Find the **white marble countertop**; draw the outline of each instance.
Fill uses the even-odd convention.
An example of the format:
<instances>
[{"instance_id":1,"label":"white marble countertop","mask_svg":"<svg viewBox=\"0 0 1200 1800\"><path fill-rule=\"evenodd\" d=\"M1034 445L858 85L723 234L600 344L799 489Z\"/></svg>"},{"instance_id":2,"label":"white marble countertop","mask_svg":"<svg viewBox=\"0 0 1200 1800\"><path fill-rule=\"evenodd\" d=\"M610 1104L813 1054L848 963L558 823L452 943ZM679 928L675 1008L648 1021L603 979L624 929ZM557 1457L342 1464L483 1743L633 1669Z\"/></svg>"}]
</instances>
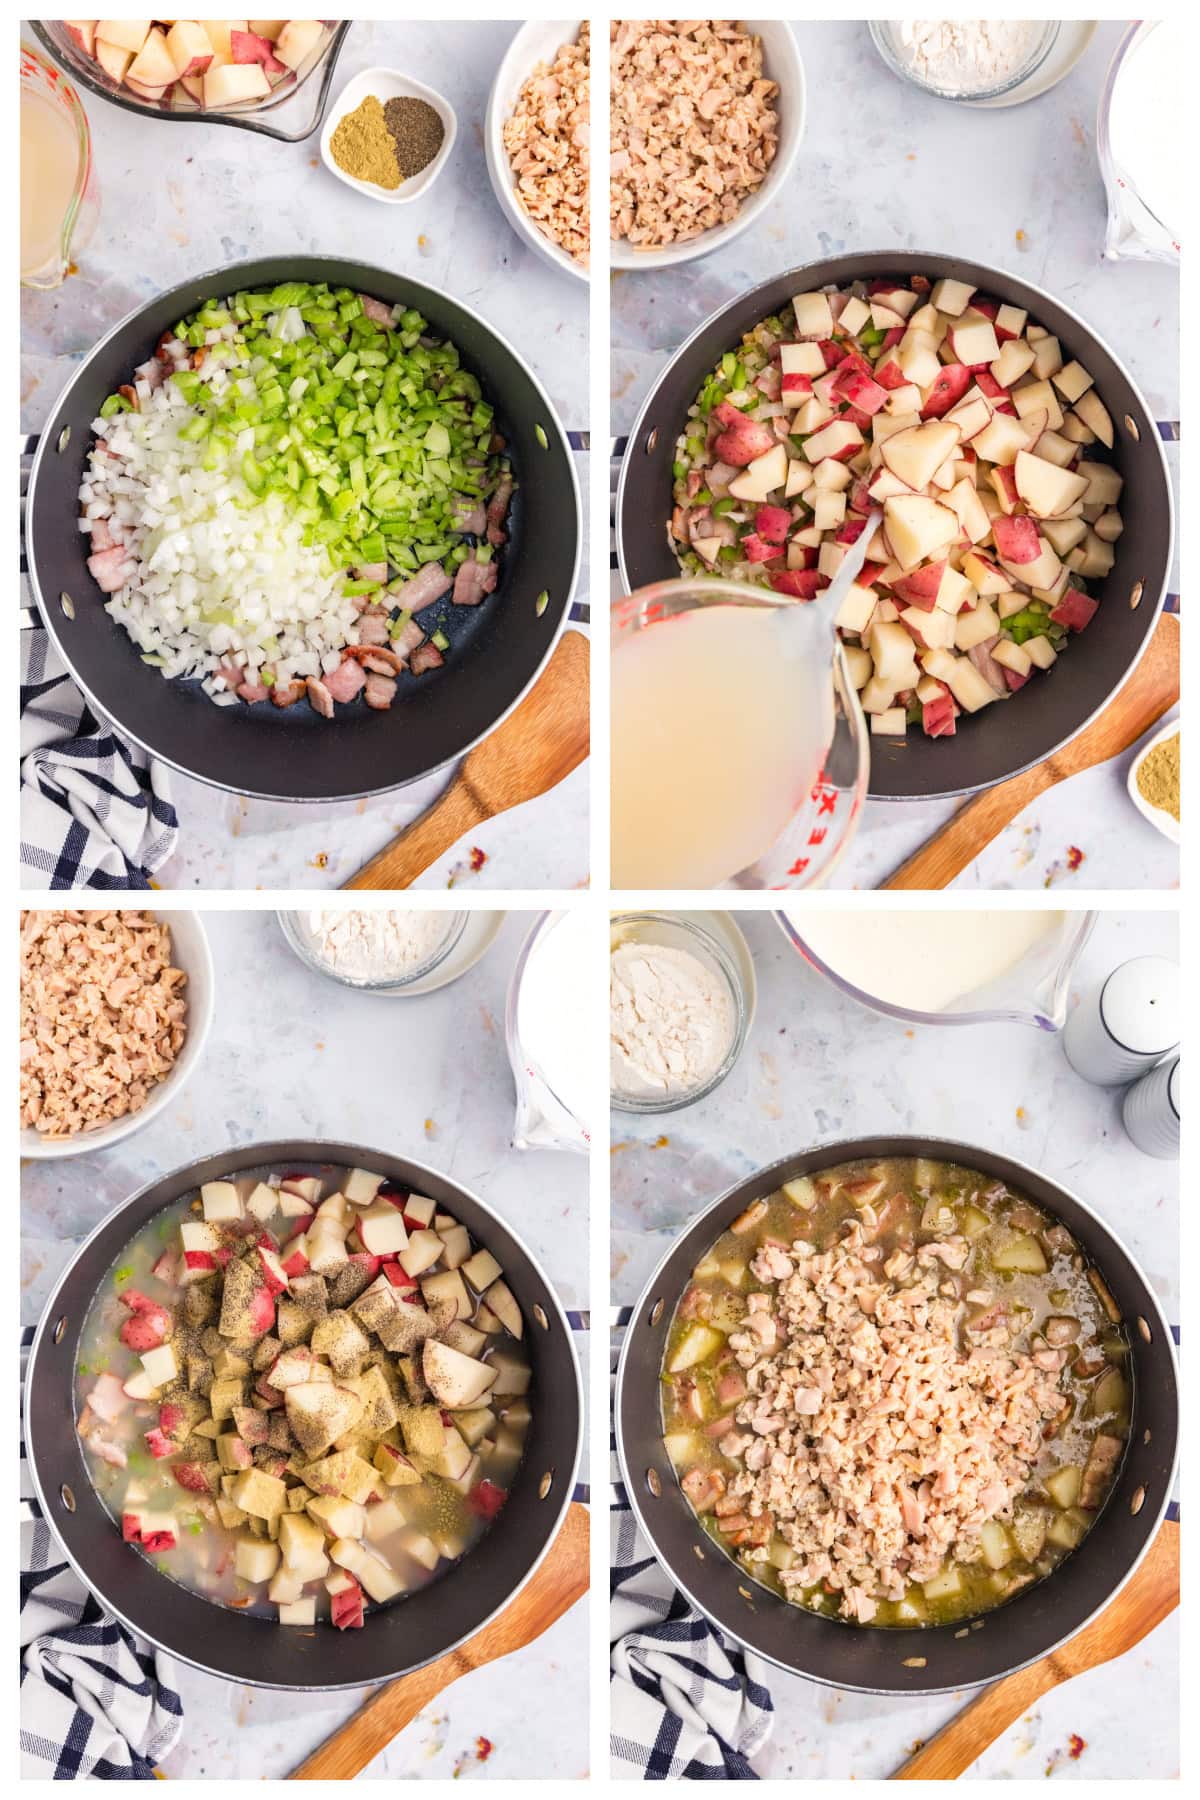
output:
<instances>
[{"instance_id":1,"label":"white marble countertop","mask_svg":"<svg viewBox=\"0 0 1200 1800\"><path fill-rule=\"evenodd\" d=\"M619 273L612 278L612 431L627 434L647 392L675 349L704 319L741 293L786 267L860 248L949 248L1011 271L1058 296L1115 346L1159 420L1178 420L1178 271L1156 263L1102 260L1106 205L1095 153L1095 112L1106 69L1125 23L1101 21L1081 61L1052 93L1017 107L983 111L927 97L885 69L862 21L793 24L806 72L808 117L798 161L780 196L738 240L704 259L661 273ZM1137 814L1123 788L1133 752L1060 786L1032 805L951 885L958 887L1095 889L1178 885L1178 851ZM861 829L831 886L872 888L908 858L956 809L957 801L904 804L869 803ZM1177 478L1178 444L1167 453ZM1084 853L1073 871L1072 846Z\"/></svg>"},{"instance_id":2,"label":"white marble countertop","mask_svg":"<svg viewBox=\"0 0 1200 1800\"><path fill-rule=\"evenodd\" d=\"M339 1136L408 1153L469 1186L512 1223L543 1263L565 1308L587 1306L587 1165L567 1153L513 1151L509 1144L515 1096L504 1044L504 1002L512 967L533 915L511 914L483 960L456 983L422 999L386 1000L350 991L306 970L284 943L272 912L202 913L209 932L217 973L215 1021L204 1059L178 1101L133 1138L97 1156L25 1164L22 1183L22 1321L32 1324L75 1246L111 1208L156 1174L225 1145L292 1135ZM588 1757L587 1606L578 1604L534 1644L455 1683L370 1765L363 1778L584 1777ZM281 1779L362 1703L370 1690L305 1698L236 1685L178 1666L187 1717L181 1742L164 1763L168 1778ZM541 1696L535 1765L530 1756L528 1695ZM269 1046L264 1044L262 1014L238 996L270 995ZM495 1746L484 1762L478 1759L479 1738Z\"/></svg>"},{"instance_id":3,"label":"white marble countertop","mask_svg":"<svg viewBox=\"0 0 1200 1800\"><path fill-rule=\"evenodd\" d=\"M742 1058L723 1085L697 1106L666 1116L613 1115L612 1260L614 1305L633 1304L675 1230L735 1180L809 1142L890 1130L928 1132L980 1143L1029 1163L1086 1197L1114 1226L1142 1265L1171 1322L1179 1321L1178 1166L1143 1157L1123 1134L1115 1091L1089 1087L1072 1072L1055 1037L1020 1026L906 1029L845 999L794 952L771 916L742 912L737 915L756 962L759 1009ZM997 1779L1060 1777L1151 1780L1178 1777L1179 1650L1177 1613L1127 1656L1057 1690L982 1755L969 1775ZM764 1778L885 1778L961 1707L964 1695L904 1701L826 1689L774 1671L775 1730L755 1766ZM1116 964L1135 954L1178 955L1178 925L1172 912L1103 913L1078 967L1075 992L1085 991ZM1085 1740L1086 1750L1072 1757L1071 1733Z\"/></svg>"},{"instance_id":4,"label":"white marble countertop","mask_svg":"<svg viewBox=\"0 0 1200 1800\"><path fill-rule=\"evenodd\" d=\"M99 227L78 258L80 270L55 291L22 290L22 431L37 432L81 356L112 325L156 293L205 269L292 250L376 261L445 290L478 311L523 354L548 391L566 430L588 428L588 296L586 286L540 260L509 227L495 202L484 162L482 126L490 85L517 21L438 21L435 27L359 20L348 34L332 82L331 101L356 72L378 65L397 67L447 96L458 114L459 134L451 159L428 194L401 207L386 207L338 182L320 163L318 134L291 145L216 125L156 126L85 94L101 201ZM449 780L443 773L379 801L331 806L287 806L232 797L175 774L171 785L182 828L178 852L158 877L167 889L338 887L431 804ZM490 823L428 870L419 885L524 888L580 886L588 875L587 764L546 796ZM587 596L586 549L576 601ZM470 866L473 847L486 853L478 870Z\"/></svg>"}]
</instances>

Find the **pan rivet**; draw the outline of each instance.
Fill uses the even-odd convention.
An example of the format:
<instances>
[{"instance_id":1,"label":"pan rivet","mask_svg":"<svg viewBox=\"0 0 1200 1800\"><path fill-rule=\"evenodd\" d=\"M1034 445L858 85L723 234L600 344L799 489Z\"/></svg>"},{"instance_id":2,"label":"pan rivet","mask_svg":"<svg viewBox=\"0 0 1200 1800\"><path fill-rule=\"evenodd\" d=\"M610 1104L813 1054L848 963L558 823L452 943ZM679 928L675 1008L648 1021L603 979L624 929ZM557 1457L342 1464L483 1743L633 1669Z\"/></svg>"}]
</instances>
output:
<instances>
[{"instance_id":1,"label":"pan rivet","mask_svg":"<svg viewBox=\"0 0 1200 1800\"><path fill-rule=\"evenodd\" d=\"M539 1482L538 1489L538 1498L543 1501L549 1494L554 1483L555 1475L555 1470L551 1468L544 1472Z\"/></svg>"},{"instance_id":2,"label":"pan rivet","mask_svg":"<svg viewBox=\"0 0 1200 1800\"><path fill-rule=\"evenodd\" d=\"M927 1658L923 1657L911 1657L903 1660L902 1666L908 1668L919 1669L927 1667Z\"/></svg>"},{"instance_id":3,"label":"pan rivet","mask_svg":"<svg viewBox=\"0 0 1200 1800\"><path fill-rule=\"evenodd\" d=\"M540 446L544 450L548 450L549 447L548 438L544 428L540 423L535 423L535 435Z\"/></svg>"},{"instance_id":4,"label":"pan rivet","mask_svg":"<svg viewBox=\"0 0 1200 1800\"><path fill-rule=\"evenodd\" d=\"M1140 441L1140 431L1135 421L1130 415L1126 415L1124 421L1126 428L1136 443Z\"/></svg>"},{"instance_id":5,"label":"pan rivet","mask_svg":"<svg viewBox=\"0 0 1200 1800\"><path fill-rule=\"evenodd\" d=\"M66 1331L68 1324L68 1319L66 1314L57 1320L53 1330L53 1341L56 1345L61 1343Z\"/></svg>"},{"instance_id":6,"label":"pan rivet","mask_svg":"<svg viewBox=\"0 0 1200 1800\"><path fill-rule=\"evenodd\" d=\"M1139 1315L1136 1321L1139 1334L1145 1343L1149 1344L1153 1341L1151 1329L1144 1317Z\"/></svg>"},{"instance_id":7,"label":"pan rivet","mask_svg":"<svg viewBox=\"0 0 1200 1800\"><path fill-rule=\"evenodd\" d=\"M65 1483L60 1486L60 1497L64 1506L70 1513L74 1513L76 1509L76 1504L73 1492L69 1486Z\"/></svg>"},{"instance_id":8,"label":"pan rivet","mask_svg":"<svg viewBox=\"0 0 1200 1800\"><path fill-rule=\"evenodd\" d=\"M72 621L75 617L75 607L72 597L64 591L60 595L60 604L66 617Z\"/></svg>"},{"instance_id":9,"label":"pan rivet","mask_svg":"<svg viewBox=\"0 0 1200 1800\"><path fill-rule=\"evenodd\" d=\"M750 1591L739 1584L737 1591L748 1603L752 1602L753 1597Z\"/></svg>"},{"instance_id":10,"label":"pan rivet","mask_svg":"<svg viewBox=\"0 0 1200 1800\"><path fill-rule=\"evenodd\" d=\"M692 1544L693 1551L697 1558L702 1562L706 1560L704 1551L701 1546L697 1544Z\"/></svg>"},{"instance_id":11,"label":"pan rivet","mask_svg":"<svg viewBox=\"0 0 1200 1800\"><path fill-rule=\"evenodd\" d=\"M1137 1517L1144 1504L1146 1496L1145 1486L1139 1486L1131 1496L1130 1505L1131 1515Z\"/></svg>"},{"instance_id":12,"label":"pan rivet","mask_svg":"<svg viewBox=\"0 0 1200 1800\"><path fill-rule=\"evenodd\" d=\"M1134 584L1130 594L1130 604L1131 610L1136 610L1140 603L1143 596L1144 588L1144 581L1140 580Z\"/></svg>"},{"instance_id":13,"label":"pan rivet","mask_svg":"<svg viewBox=\"0 0 1200 1800\"><path fill-rule=\"evenodd\" d=\"M652 1327L657 1325L661 1317L664 1303L661 1297L654 1303L649 1316L649 1323Z\"/></svg>"},{"instance_id":14,"label":"pan rivet","mask_svg":"<svg viewBox=\"0 0 1200 1800\"><path fill-rule=\"evenodd\" d=\"M966 1638L969 1634L968 1628L965 1627L954 1634L956 1640Z\"/></svg>"},{"instance_id":15,"label":"pan rivet","mask_svg":"<svg viewBox=\"0 0 1200 1800\"><path fill-rule=\"evenodd\" d=\"M1144 1432L1143 1437L1143 1445L1150 1445L1152 1435L1151 1431L1148 1427Z\"/></svg>"},{"instance_id":16,"label":"pan rivet","mask_svg":"<svg viewBox=\"0 0 1200 1800\"><path fill-rule=\"evenodd\" d=\"M549 1322L546 1314L540 1303L535 1303L532 1308L533 1313L536 1320L543 1330L549 1330Z\"/></svg>"},{"instance_id":17,"label":"pan rivet","mask_svg":"<svg viewBox=\"0 0 1200 1800\"><path fill-rule=\"evenodd\" d=\"M646 1470L646 1484L651 1494L656 1498L661 1497L662 1488L660 1479L656 1470L652 1466Z\"/></svg>"},{"instance_id":18,"label":"pan rivet","mask_svg":"<svg viewBox=\"0 0 1200 1800\"><path fill-rule=\"evenodd\" d=\"M645 443L645 454L652 454L656 446L658 434L657 428L650 430Z\"/></svg>"},{"instance_id":19,"label":"pan rivet","mask_svg":"<svg viewBox=\"0 0 1200 1800\"><path fill-rule=\"evenodd\" d=\"M971 1623L971 1629L974 1631L984 1629L984 1620L976 1620Z\"/></svg>"},{"instance_id":20,"label":"pan rivet","mask_svg":"<svg viewBox=\"0 0 1200 1800\"><path fill-rule=\"evenodd\" d=\"M62 430L59 435L56 446L57 453L63 453L68 446L71 436L71 427L68 423Z\"/></svg>"}]
</instances>

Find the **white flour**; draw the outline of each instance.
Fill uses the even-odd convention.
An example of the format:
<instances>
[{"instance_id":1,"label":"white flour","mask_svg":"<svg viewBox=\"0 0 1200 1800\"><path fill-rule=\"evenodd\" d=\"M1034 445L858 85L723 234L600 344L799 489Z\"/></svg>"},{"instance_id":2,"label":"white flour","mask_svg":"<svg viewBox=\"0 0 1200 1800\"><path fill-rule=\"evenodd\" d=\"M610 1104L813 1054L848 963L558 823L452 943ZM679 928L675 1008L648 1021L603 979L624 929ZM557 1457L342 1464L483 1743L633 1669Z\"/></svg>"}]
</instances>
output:
<instances>
[{"instance_id":1,"label":"white flour","mask_svg":"<svg viewBox=\"0 0 1200 1800\"><path fill-rule=\"evenodd\" d=\"M736 1014L729 991L720 975L691 953L664 945L626 941L612 951L610 962L611 1091L632 1098L681 1095L699 1088L719 1068L729 1050L736 1028Z\"/></svg>"},{"instance_id":2,"label":"white flour","mask_svg":"<svg viewBox=\"0 0 1200 1800\"><path fill-rule=\"evenodd\" d=\"M384 980L409 973L427 962L446 940L452 923L450 914L432 911L354 910L346 911L311 911L304 917L314 953L339 975L365 981Z\"/></svg>"},{"instance_id":3,"label":"white flour","mask_svg":"<svg viewBox=\"0 0 1200 1800\"><path fill-rule=\"evenodd\" d=\"M1026 62L1044 27L1044 22L1025 20L901 20L899 33L902 49L911 68L925 81L944 92L967 95L1000 86Z\"/></svg>"}]
</instances>

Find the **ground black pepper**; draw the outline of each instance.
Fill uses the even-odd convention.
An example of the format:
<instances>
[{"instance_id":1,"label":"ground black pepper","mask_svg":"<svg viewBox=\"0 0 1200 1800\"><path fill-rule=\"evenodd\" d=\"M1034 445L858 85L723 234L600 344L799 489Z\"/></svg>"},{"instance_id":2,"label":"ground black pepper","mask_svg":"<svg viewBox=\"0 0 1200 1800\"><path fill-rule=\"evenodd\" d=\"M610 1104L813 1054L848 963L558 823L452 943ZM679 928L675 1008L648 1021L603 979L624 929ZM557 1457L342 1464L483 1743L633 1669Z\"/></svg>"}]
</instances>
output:
<instances>
[{"instance_id":1,"label":"ground black pepper","mask_svg":"<svg viewBox=\"0 0 1200 1800\"><path fill-rule=\"evenodd\" d=\"M422 99L404 96L389 99L384 106L384 120L393 141L401 175L406 179L416 175L433 161L441 146L445 135L443 123L435 109Z\"/></svg>"}]
</instances>

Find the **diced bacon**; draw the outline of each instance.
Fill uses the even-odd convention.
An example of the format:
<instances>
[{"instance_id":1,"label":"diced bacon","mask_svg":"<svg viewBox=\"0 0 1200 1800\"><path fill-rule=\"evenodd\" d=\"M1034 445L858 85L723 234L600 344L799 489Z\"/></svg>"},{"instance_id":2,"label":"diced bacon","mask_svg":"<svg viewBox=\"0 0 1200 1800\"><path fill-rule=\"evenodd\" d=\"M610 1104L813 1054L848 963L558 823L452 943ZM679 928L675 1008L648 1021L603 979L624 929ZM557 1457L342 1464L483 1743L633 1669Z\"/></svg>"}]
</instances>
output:
<instances>
[{"instance_id":1,"label":"diced bacon","mask_svg":"<svg viewBox=\"0 0 1200 1800\"><path fill-rule=\"evenodd\" d=\"M393 329L395 322L395 308L371 296L359 294L365 316L371 321L388 329Z\"/></svg>"},{"instance_id":2,"label":"diced bacon","mask_svg":"<svg viewBox=\"0 0 1200 1800\"><path fill-rule=\"evenodd\" d=\"M387 580L389 566L385 561L360 565L355 565L353 571L355 579L362 581L372 581L382 584Z\"/></svg>"},{"instance_id":3,"label":"diced bacon","mask_svg":"<svg viewBox=\"0 0 1200 1800\"><path fill-rule=\"evenodd\" d=\"M364 698L367 706L375 710L388 710L394 699L397 685L394 678L371 672L366 675Z\"/></svg>"},{"instance_id":4,"label":"diced bacon","mask_svg":"<svg viewBox=\"0 0 1200 1800\"><path fill-rule=\"evenodd\" d=\"M131 1404L120 1379L106 1371L99 1376L88 1397L88 1403L97 1417L108 1423L114 1422Z\"/></svg>"},{"instance_id":5,"label":"diced bacon","mask_svg":"<svg viewBox=\"0 0 1200 1800\"><path fill-rule=\"evenodd\" d=\"M335 703L346 704L352 702L361 691L365 683L365 677L359 662L348 656L336 670L324 677L325 689Z\"/></svg>"},{"instance_id":6,"label":"diced bacon","mask_svg":"<svg viewBox=\"0 0 1200 1800\"><path fill-rule=\"evenodd\" d=\"M334 716L334 703L332 695L323 681L315 678L308 678L305 684L307 695L314 710L327 720Z\"/></svg>"},{"instance_id":7,"label":"diced bacon","mask_svg":"<svg viewBox=\"0 0 1200 1800\"><path fill-rule=\"evenodd\" d=\"M238 687L236 691L239 698L248 704L255 704L266 700L270 697L271 691L270 687L262 683L242 682Z\"/></svg>"},{"instance_id":8,"label":"diced bacon","mask_svg":"<svg viewBox=\"0 0 1200 1800\"><path fill-rule=\"evenodd\" d=\"M391 598L400 609L416 614L437 600L450 586L451 580L439 562L432 562L424 566L397 590L391 590Z\"/></svg>"},{"instance_id":9,"label":"diced bacon","mask_svg":"<svg viewBox=\"0 0 1200 1800\"><path fill-rule=\"evenodd\" d=\"M110 593L118 592L133 573L133 566L128 560L124 546L117 544L88 557L87 562L90 573L103 592Z\"/></svg>"},{"instance_id":10,"label":"diced bacon","mask_svg":"<svg viewBox=\"0 0 1200 1800\"><path fill-rule=\"evenodd\" d=\"M455 501L454 526L456 530L478 537L484 535L487 528L487 513L484 501L460 497Z\"/></svg>"},{"instance_id":11,"label":"diced bacon","mask_svg":"<svg viewBox=\"0 0 1200 1800\"><path fill-rule=\"evenodd\" d=\"M506 533L504 529L509 505L514 489L514 483L510 474L503 474L486 508L486 532L488 543L498 547L506 542Z\"/></svg>"},{"instance_id":12,"label":"diced bacon","mask_svg":"<svg viewBox=\"0 0 1200 1800\"><path fill-rule=\"evenodd\" d=\"M725 1475L719 1470L694 1468L686 1473L681 1480L682 1489L696 1511L702 1513L712 1510L724 1493L726 1485Z\"/></svg>"},{"instance_id":13,"label":"diced bacon","mask_svg":"<svg viewBox=\"0 0 1200 1800\"><path fill-rule=\"evenodd\" d=\"M276 682L271 691L272 704L280 708L286 708L298 702L306 694L306 685L303 681L298 680L288 683Z\"/></svg>"},{"instance_id":14,"label":"diced bacon","mask_svg":"<svg viewBox=\"0 0 1200 1800\"><path fill-rule=\"evenodd\" d=\"M98 553L113 547L116 542L106 520L102 519L91 520L91 530L89 536L90 549L94 553Z\"/></svg>"},{"instance_id":15,"label":"diced bacon","mask_svg":"<svg viewBox=\"0 0 1200 1800\"><path fill-rule=\"evenodd\" d=\"M495 590L498 579L498 568L494 561L483 563L469 557L458 568L455 577L451 601L457 606L473 606L479 604L484 597Z\"/></svg>"},{"instance_id":16,"label":"diced bacon","mask_svg":"<svg viewBox=\"0 0 1200 1800\"><path fill-rule=\"evenodd\" d=\"M419 675L427 670L442 667L444 660L441 651L430 642L426 642L413 652L409 660L409 668L414 675Z\"/></svg>"}]
</instances>

